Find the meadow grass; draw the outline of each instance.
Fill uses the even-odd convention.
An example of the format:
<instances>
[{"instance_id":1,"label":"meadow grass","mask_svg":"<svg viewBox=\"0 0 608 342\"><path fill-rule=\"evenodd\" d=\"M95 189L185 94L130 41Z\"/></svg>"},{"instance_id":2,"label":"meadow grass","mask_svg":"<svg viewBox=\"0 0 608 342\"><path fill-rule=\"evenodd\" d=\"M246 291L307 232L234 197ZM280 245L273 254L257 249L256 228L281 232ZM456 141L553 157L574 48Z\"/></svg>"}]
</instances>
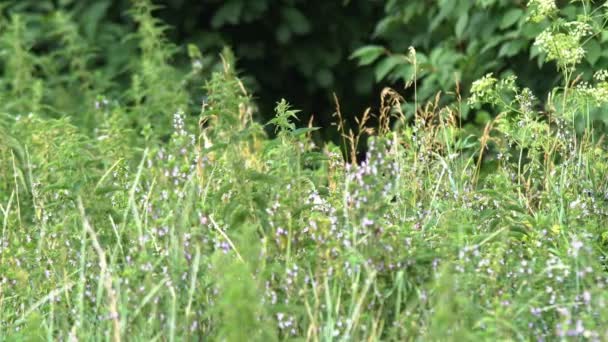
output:
<instances>
[{"instance_id":1,"label":"meadow grass","mask_svg":"<svg viewBox=\"0 0 608 342\"><path fill-rule=\"evenodd\" d=\"M418 106L416 113L402 113L404 99L389 88L382 93L377 127L369 127L369 111L358 120L360 126L348 131L336 110L343 146L318 146L311 137L316 127L296 127L297 112L284 101L277 102L276 117L267 124L277 135L270 139L264 126L254 120L255 104L236 73L234 56L226 49L217 68L202 71L198 49L189 47L193 68L185 73L170 64L177 50L163 38L164 27L151 14L153 7L140 0L131 13L139 26L131 39L140 43L140 53L121 77L131 80L126 88L114 82L114 76L96 72L96 51L81 38L66 14L59 13L48 29L31 32L26 28L40 18L14 14L2 23L2 62L6 66L0 89L0 340L128 340L205 340L238 341L306 340L501 340L608 339L607 273L608 157L603 132L588 113L608 100L607 72L598 71L592 84L575 80L576 54L551 55L565 75L564 87L556 88L542 104L528 89L518 87L516 77L497 78L489 75L473 84L471 97L441 108L437 102ZM462 106L485 106L497 114L477 137L461 127L459 111ZM570 44L583 39L562 24ZM549 34L565 39L550 30L538 44L551 46ZM356 149L366 142L365 157L357 159ZM64 40L52 40L59 31Z\"/></svg>"}]
</instances>

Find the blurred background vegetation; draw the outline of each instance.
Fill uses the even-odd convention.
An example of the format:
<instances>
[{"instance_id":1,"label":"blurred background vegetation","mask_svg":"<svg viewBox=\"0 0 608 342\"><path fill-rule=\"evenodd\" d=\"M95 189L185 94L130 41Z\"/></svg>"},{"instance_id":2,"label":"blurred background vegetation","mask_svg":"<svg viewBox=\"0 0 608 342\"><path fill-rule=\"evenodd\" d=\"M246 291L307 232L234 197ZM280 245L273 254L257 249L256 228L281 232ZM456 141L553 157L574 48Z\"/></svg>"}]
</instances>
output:
<instances>
[{"instance_id":1,"label":"blurred background vegetation","mask_svg":"<svg viewBox=\"0 0 608 342\"><path fill-rule=\"evenodd\" d=\"M415 78L418 104L431 99L440 91L444 93L443 102L457 101L457 91L465 95L472 81L490 72L501 76L517 74L521 85L529 87L542 99L545 93L560 81L554 65L544 63L543 57L533 45L533 40L547 23L535 23L525 20L529 15L525 0L364 0L167 0L155 2L154 16L167 25L164 33L175 46L175 52L169 56L172 65L186 74L192 67L187 48L189 44L198 47L202 53L199 66L208 72L219 65L219 50L230 45L236 56L238 68L259 107L257 117L265 122L271 118L277 100L284 98L301 110L300 125L306 125L311 114L315 116L315 126L329 127L335 107L333 93L337 95L344 116L351 121L368 107L377 108L381 89L389 85L400 92L408 102L408 115L413 114L414 90L411 84ZM92 57L84 61L109 83L130 84L129 70L142 48L131 38L137 24L128 13L135 0L20 0L2 2L2 30L7 30L18 12L32 43L25 48L34 55L52 48L54 40L36 40L36 32L48 30L48 21L56 20L58 11L75 20L74 39L85 39L88 46L97 46L96 51L77 51L73 53L91 53ZM608 68L607 35L590 37L585 46L587 51L585 68ZM482 110L470 114L466 104L461 104L462 121L480 127L492 116ZM561 2L571 20L583 13L581 7ZM0 57L4 75L11 74L7 49L4 45ZM325 129L324 138L336 138L335 129ZM66 32L56 32L57 41L65 38ZM415 48L415 68L410 48Z\"/></svg>"}]
</instances>

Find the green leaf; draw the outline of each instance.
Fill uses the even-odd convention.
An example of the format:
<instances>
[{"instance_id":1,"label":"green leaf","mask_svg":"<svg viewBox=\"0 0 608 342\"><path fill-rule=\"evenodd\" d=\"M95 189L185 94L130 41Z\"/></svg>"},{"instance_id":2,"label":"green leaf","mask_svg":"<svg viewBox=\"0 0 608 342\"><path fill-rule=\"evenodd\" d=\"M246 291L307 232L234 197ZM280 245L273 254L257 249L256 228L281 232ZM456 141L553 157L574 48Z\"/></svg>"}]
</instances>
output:
<instances>
[{"instance_id":1,"label":"green leaf","mask_svg":"<svg viewBox=\"0 0 608 342\"><path fill-rule=\"evenodd\" d=\"M100 1L94 2L91 6L86 8L83 12L81 16L84 30L85 34L89 39L93 39L98 28L108 9L111 4L110 1Z\"/></svg>"},{"instance_id":2,"label":"green leaf","mask_svg":"<svg viewBox=\"0 0 608 342\"><path fill-rule=\"evenodd\" d=\"M282 44L286 44L290 40L291 36L291 32L289 28L285 25L280 25L277 30L275 34L276 34L276 38L278 42Z\"/></svg>"},{"instance_id":3,"label":"green leaf","mask_svg":"<svg viewBox=\"0 0 608 342\"><path fill-rule=\"evenodd\" d=\"M305 152L302 156L302 158L305 163L310 163L308 164L315 163L324 162L329 160L328 156L323 153L311 151L307 151L309 152Z\"/></svg>"},{"instance_id":4,"label":"green leaf","mask_svg":"<svg viewBox=\"0 0 608 342\"><path fill-rule=\"evenodd\" d=\"M460 16L456 24L455 30L456 36L459 39L463 37L464 31L465 30L468 23L469 16L468 13L463 14L465 15Z\"/></svg>"},{"instance_id":5,"label":"green leaf","mask_svg":"<svg viewBox=\"0 0 608 342\"><path fill-rule=\"evenodd\" d=\"M492 35L487 42L483 47L480 52L483 53L487 52L489 50L494 48L505 40L504 36Z\"/></svg>"},{"instance_id":6,"label":"green leaf","mask_svg":"<svg viewBox=\"0 0 608 342\"><path fill-rule=\"evenodd\" d=\"M202 60L202 54L199 48L194 44L188 44L187 47L188 55L191 60Z\"/></svg>"},{"instance_id":7,"label":"green leaf","mask_svg":"<svg viewBox=\"0 0 608 342\"><path fill-rule=\"evenodd\" d=\"M584 47L586 51L586 58L588 62L592 65L594 65L598 61L601 56L602 51L601 46L597 40L596 39L592 39L587 42Z\"/></svg>"},{"instance_id":8,"label":"green leaf","mask_svg":"<svg viewBox=\"0 0 608 342\"><path fill-rule=\"evenodd\" d=\"M377 82L385 78L387 74L393 70L396 66L405 62L405 57L397 55L393 55L385 58L376 66L375 71L375 78Z\"/></svg>"},{"instance_id":9,"label":"green leaf","mask_svg":"<svg viewBox=\"0 0 608 342\"><path fill-rule=\"evenodd\" d=\"M412 65L408 63L406 64L401 64L395 67L392 71L389 76L389 80L393 82L400 80L404 81L406 83L412 81L414 81L414 75L415 77L414 69L413 65Z\"/></svg>"},{"instance_id":10,"label":"green leaf","mask_svg":"<svg viewBox=\"0 0 608 342\"><path fill-rule=\"evenodd\" d=\"M535 45L533 45L530 50L530 54L529 59L531 60L536 57L540 55L542 51L541 51L539 47Z\"/></svg>"},{"instance_id":11,"label":"green leaf","mask_svg":"<svg viewBox=\"0 0 608 342\"><path fill-rule=\"evenodd\" d=\"M290 122L290 119L297 119L298 110L292 110L290 106L285 99L280 100L275 107L276 116L265 125L273 124L276 126L276 130L292 131L296 128L294 123Z\"/></svg>"},{"instance_id":12,"label":"green leaf","mask_svg":"<svg viewBox=\"0 0 608 342\"><path fill-rule=\"evenodd\" d=\"M498 54L499 57L511 57L515 55L523 49L526 45L526 41L524 40L515 40L504 43L501 47Z\"/></svg>"},{"instance_id":13,"label":"green leaf","mask_svg":"<svg viewBox=\"0 0 608 342\"><path fill-rule=\"evenodd\" d=\"M433 31L443 23L445 19L449 17L453 13L456 6L456 1L449 0L447 1L443 1L439 3L440 10L438 14L434 17L429 26L431 32Z\"/></svg>"},{"instance_id":14,"label":"green leaf","mask_svg":"<svg viewBox=\"0 0 608 342\"><path fill-rule=\"evenodd\" d=\"M401 24L400 20L395 16L390 16L383 18L377 23L373 33L371 36L375 38L381 36L387 32L391 29Z\"/></svg>"},{"instance_id":15,"label":"green leaf","mask_svg":"<svg viewBox=\"0 0 608 342\"><path fill-rule=\"evenodd\" d=\"M244 6L244 2L235 0L227 2L223 4L211 19L211 26L214 28L219 28L225 25L226 23L235 24L239 22Z\"/></svg>"},{"instance_id":16,"label":"green leaf","mask_svg":"<svg viewBox=\"0 0 608 342\"><path fill-rule=\"evenodd\" d=\"M526 22L521 28L517 35L521 36L524 38L532 40L536 38L544 29L542 25Z\"/></svg>"},{"instance_id":17,"label":"green leaf","mask_svg":"<svg viewBox=\"0 0 608 342\"><path fill-rule=\"evenodd\" d=\"M363 66L368 65L374 62L378 57L385 52L384 47L376 45L368 45L360 48L351 54L350 59L358 59L358 66Z\"/></svg>"},{"instance_id":18,"label":"green leaf","mask_svg":"<svg viewBox=\"0 0 608 342\"><path fill-rule=\"evenodd\" d=\"M296 8L291 7L283 10L282 13L283 16L290 27L292 32L296 34L304 34L309 33L311 29L311 25L308 19Z\"/></svg>"},{"instance_id":19,"label":"green leaf","mask_svg":"<svg viewBox=\"0 0 608 342\"><path fill-rule=\"evenodd\" d=\"M291 132L290 133L291 135L295 137L311 132L316 131L320 129L320 127L306 127L302 128L298 128Z\"/></svg>"},{"instance_id":20,"label":"green leaf","mask_svg":"<svg viewBox=\"0 0 608 342\"><path fill-rule=\"evenodd\" d=\"M500 29L504 29L509 27L519 21L522 16L523 16L524 12L523 10L518 8L514 8L506 12L502 18L502 19L499 26Z\"/></svg>"}]
</instances>

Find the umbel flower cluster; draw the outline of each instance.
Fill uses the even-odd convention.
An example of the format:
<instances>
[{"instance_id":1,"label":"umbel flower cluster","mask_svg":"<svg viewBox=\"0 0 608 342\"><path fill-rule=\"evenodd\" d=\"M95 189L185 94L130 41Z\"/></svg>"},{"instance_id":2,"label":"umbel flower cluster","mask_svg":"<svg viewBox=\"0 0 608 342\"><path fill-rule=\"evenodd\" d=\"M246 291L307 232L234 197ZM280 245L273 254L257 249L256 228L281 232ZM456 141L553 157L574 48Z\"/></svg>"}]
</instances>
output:
<instances>
[{"instance_id":1,"label":"umbel flower cluster","mask_svg":"<svg viewBox=\"0 0 608 342\"><path fill-rule=\"evenodd\" d=\"M552 17L558 13L558 9L555 0L531 0L528 2L528 6L531 12L530 15L530 20L535 22L539 22L548 18Z\"/></svg>"}]
</instances>

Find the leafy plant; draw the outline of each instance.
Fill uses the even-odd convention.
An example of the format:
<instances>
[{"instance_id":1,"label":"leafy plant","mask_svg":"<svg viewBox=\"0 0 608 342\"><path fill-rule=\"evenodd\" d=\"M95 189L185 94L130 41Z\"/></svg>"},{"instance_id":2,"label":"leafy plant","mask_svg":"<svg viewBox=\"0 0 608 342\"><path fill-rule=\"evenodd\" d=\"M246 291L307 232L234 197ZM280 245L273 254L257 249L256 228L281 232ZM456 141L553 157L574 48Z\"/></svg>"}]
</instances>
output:
<instances>
[{"instance_id":1,"label":"leafy plant","mask_svg":"<svg viewBox=\"0 0 608 342\"><path fill-rule=\"evenodd\" d=\"M375 45L367 45L359 48L350 56L362 66L373 69L377 81L384 80L390 84L407 86L416 80L419 84L415 92L420 102L433 98L437 90L450 93L459 83L460 89L468 90L473 81L491 72L502 77L518 75L521 83L538 93L546 93L563 81L562 74L556 72L547 62L555 60L557 51L551 51L543 42L547 35L565 40L553 47L565 48L564 44L585 48L585 54L572 55L584 80L590 80L593 69L605 69L607 61L601 52L605 40L600 33L604 25L603 5L592 1L566 2L558 20L556 1L532 1L527 8L524 1L504 1L496 0L438 1L432 4L422 1L405 1L397 0L385 2L385 17L377 23L374 35ZM460 108L464 119L469 118L469 110L467 106ZM410 47L415 48L415 66ZM578 37L565 33L577 30ZM554 18L554 22L546 21L546 17ZM584 34L593 29L594 35ZM563 25L566 21L570 22L568 27ZM586 25L582 32L581 25ZM456 101L452 96L449 101Z\"/></svg>"}]
</instances>

